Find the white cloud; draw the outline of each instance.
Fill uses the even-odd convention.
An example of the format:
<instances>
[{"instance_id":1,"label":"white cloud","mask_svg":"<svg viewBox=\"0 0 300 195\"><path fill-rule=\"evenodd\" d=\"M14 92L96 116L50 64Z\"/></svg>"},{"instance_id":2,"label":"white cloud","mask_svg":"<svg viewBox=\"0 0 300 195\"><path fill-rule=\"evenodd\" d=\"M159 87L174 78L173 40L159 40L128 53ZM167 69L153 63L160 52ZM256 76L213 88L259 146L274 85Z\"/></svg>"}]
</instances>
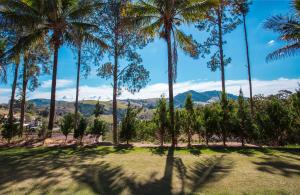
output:
<instances>
[{"instance_id":1,"label":"white cloud","mask_svg":"<svg viewBox=\"0 0 300 195\"><path fill-rule=\"evenodd\" d=\"M300 78L296 79L278 78L279 79L266 81L267 80L253 80L253 94L262 94L266 95L275 94L280 90L284 89L288 90L293 91L298 88L298 83L300 83ZM138 93L132 94L124 90L122 94L118 99L135 99L158 98L163 94L168 98L168 87L167 83L159 83L155 84L149 85L143 89ZM195 81L188 81L174 84L174 95L185 92L189 90L194 90L199 92L215 90L221 90L221 81L202 81L199 80ZM112 100L112 87L109 85L103 85L94 87L85 85L80 87L80 100L95 100L99 99L104 100ZM238 95L241 87L245 95L245 96L249 96L249 87L248 80L226 80L226 86L227 92L233 94ZM57 100L74 101L75 97L76 89L74 88L67 88L63 89L58 87L56 95ZM46 92L37 90L36 91L28 94L28 99L34 99L39 98L50 99L51 94L50 89ZM0 103L6 103L9 101L11 89L7 88L2 88L0 91ZM67 86L61 84L65 82L60 82L60 87L61 86Z\"/></svg>"},{"instance_id":2,"label":"white cloud","mask_svg":"<svg viewBox=\"0 0 300 195\"><path fill-rule=\"evenodd\" d=\"M269 46L273 46L275 44L275 40L271 40L267 43Z\"/></svg>"},{"instance_id":3,"label":"white cloud","mask_svg":"<svg viewBox=\"0 0 300 195\"><path fill-rule=\"evenodd\" d=\"M56 85L57 88L61 88L68 87L73 84L73 81L71 80L58 79ZM51 88L52 84L52 80L49 80L42 82L41 88Z\"/></svg>"},{"instance_id":4,"label":"white cloud","mask_svg":"<svg viewBox=\"0 0 300 195\"><path fill-rule=\"evenodd\" d=\"M262 94L266 95L275 94L280 90L284 89L288 90L293 91L298 87L298 83L300 83L300 79L294 79L278 78L280 79L267 81L263 80L253 80L253 94ZM124 90L122 94L118 99L135 99L158 98L163 94L168 98L168 85L165 83L158 83L150 85L143 89L138 93L132 94ZM185 81L187 82L176 83L174 86L174 95L185 92L189 90L193 90L201 92L205 91L216 90L221 90L221 82L219 81L199 82L201 81ZM112 88L108 85L104 85L93 87L85 85L85 86L80 87L80 100L91 100L91 99L95 100L99 98L102 100L112 100ZM226 80L226 86L227 92L233 94L238 95L241 87L244 92L245 96L249 96L249 87L248 80ZM57 89L57 100L74 101L75 97L76 88L69 88L65 89ZM36 91L31 94L29 98L32 99L39 98L43 98L50 99L50 92L42 92Z\"/></svg>"}]
</instances>

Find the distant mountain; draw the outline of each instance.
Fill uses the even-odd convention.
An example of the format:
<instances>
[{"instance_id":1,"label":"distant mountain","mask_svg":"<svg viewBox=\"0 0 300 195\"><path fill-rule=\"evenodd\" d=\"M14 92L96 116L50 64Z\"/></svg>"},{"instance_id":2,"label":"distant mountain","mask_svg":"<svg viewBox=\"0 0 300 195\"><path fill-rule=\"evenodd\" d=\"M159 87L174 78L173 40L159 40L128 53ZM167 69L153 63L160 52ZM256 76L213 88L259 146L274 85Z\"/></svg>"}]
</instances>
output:
<instances>
[{"instance_id":1,"label":"distant mountain","mask_svg":"<svg viewBox=\"0 0 300 195\"><path fill-rule=\"evenodd\" d=\"M175 107L180 108L184 106L185 100L187 95L191 93L193 101L197 104L203 105L218 101L221 94L221 91L214 91L198 92L192 90L179 94L174 97L174 103ZM148 116L156 106L158 98L148 98L150 99L120 100L118 102L118 118L120 118L124 112L127 106L128 100L134 106L140 107L144 107L144 116ZM86 116L89 116L93 114L94 109L97 102L96 100L86 100L84 101L80 101L79 105L79 109L82 114ZM69 112L74 112L74 102L60 101L56 101L56 113L62 116L63 115ZM44 110L49 110L50 103L50 99L33 99L28 101L33 104L36 108L36 109L41 111ZM110 116L112 113L112 101L100 101L100 104L104 106L104 115ZM228 94L228 98L236 100L238 97L232 94Z\"/></svg>"},{"instance_id":2,"label":"distant mountain","mask_svg":"<svg viewBox=\"0 0 300 195\"><path fill-rule=\"evenodd\" d=\"M221 95L221 91L211 91L201 92L197 92L193 90L192 90L176 95L174 98L174 103L176 107L183 107L185 102L186 96L191 93L193 101L197 104L206 104L218 101ZM238 98L238 96L231 94L227 94L227 97L230 99L237 100Z\"/></svg>"}]
</instances>

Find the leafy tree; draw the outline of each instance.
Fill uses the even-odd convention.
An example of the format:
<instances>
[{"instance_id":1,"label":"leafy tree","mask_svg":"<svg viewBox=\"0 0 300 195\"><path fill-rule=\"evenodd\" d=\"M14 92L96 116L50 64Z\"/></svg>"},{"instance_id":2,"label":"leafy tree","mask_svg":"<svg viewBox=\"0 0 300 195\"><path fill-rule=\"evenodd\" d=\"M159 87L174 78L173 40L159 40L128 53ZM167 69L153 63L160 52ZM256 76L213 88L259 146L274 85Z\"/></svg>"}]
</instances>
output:
<instances>
[{"instance_id":1,"label":"leafy tree","mask_svg":"<svg viewBox=\"0 0 300 195\"><path fill-rule=\"evenodd\" d=\"M160 139L160 146L163 146L164 140L164 136L165 136L168 125L167 117L168 113L167 108L167 103L166 98L162 96L159 100L157 104L157 108L155 114L155 120L159 130L158 135L159 133Z\"/></svg>"},{"instance_id":2,"label":"leafy tree","mask_svg":"<svg viewBox=\"0 0 300 195\"><path fill-rule=\"evenodd\" d=\"M136 122L136 140L141 141L148 141L153 142L154 140L155 135L157 128L156 123L154 121L138 120Z\"/></svg>"},{"instance_id":3,"label":"leafy tree","mask_svg":"<svg viewBox=\"0 0 300 195\"><path fill-rule=\"evenodd\" d=\"M211 51L214 51L209 62L207 64L209 68L213 71L220 69L221 71L222 88L222 92L225 93L225 66L231 63L231 58L227 58L224 53L224 48L223 48L226 43L223 36L231 32L237 27L240 22L238 15L235 11L233 4L235 2L232 0L219 0L219 5L216 7L208 11L208 17L204 20L199 22L196 27L201 31L205 31L210 32L210 36L208 38L204 43L200 45L200 48L203 52L202 57L206 57L207 54L211 54Z\"/></svg>"},{"instance_id":4,"label":"leafy tree","mask_svg":"<svg viewBox=\"0 0 300 195\"><path fill-rule=\"evenodd\" d=\"M118 139L117 138L117 96L121 94L122 87L134 94L144 87L149 81L149 71L146 70L142 64L142 60L140 56L135 50L140 49L146 45L146 43L140 34L137 33L128 28L128 24L126 16L124 13L128 2L123 0L111 0L106 3L102 12L96 12L95 21L99 26L102 26L99 36L106 39L108 56L113 58L113 62L108 62L100 66L98 70L98 75L104 78L108 79L112 78L113 80L112 87L113 85L113 143L117 144ZM127 64L120 60L127 60Z\"/></svg>"},{"instance_id":5,"label":"leafy tree","mask_svg":"<svg viewBox=\"0 0 300 195\"><path fill-rule=\"evenodd\" d=\"M272 128L272 132L269 132L269 136L274 138L276 142L277 145L284 145L284 140L287 135L289 129L291 124L291 117L288 108L284 103L279 100L275 98L271 98L267 105L266 111L268 115L267 122L269 122L270 127L270 131Z\"/></svg>"},{"instance_id":6,"label":"leafy tree","mask_svg":"<svg viewBox=\"0 0 300 195\"><path fill-rule=\"evenodd\" d=\"M250 102L251 110L252 116L254 112L253 101L252 84L251 69L250 58L249 51L249 47L247 29L246 17L249 10L249 6L251 2L250 0L235 0L234 4L237 14L239 14L242 16L242 20L244 32L244 36L246 48L247 65L248 73L249 86L250 94Z\"/></svg>"},{"instance_id":7,"label":"leafy tree","mask_svg":"<svg viewBox=\"0 0 300 195\"><path fill-rule=\"evenodd\" d=\"M131 105L129 101L127 108L126 113L122 120L121 124L120 139L122 140L126 140L126 143L129 144L129 141L133 139L136 135L136 126L137 120L136 118L138 114L141 110L142 109L134 109Z\"/></svg>"},{"instance_id":8,"label":"leafy tree","mask_svg":"<svg viewBox=\"0 0 300 195\"><path fill-rule=\"evenodd\" d=\"M238 100L238 110L237 114L238 120L238 128L239 132L238 134L241 139L242 145L243 147L245 144L245 140L246 138L253 129L253 124L251 116L248 110L248 108L244 97L242 89L241 88Z\"/></svg>"},{"instance_id":9,"label":"leafy tree","mask_svg":"<svg viewBox=\"0 0 300 195\"><path fill-rule=\"evenodd\" d=\"M196 123L195 122L195 119L194 106L191 94L188 94L185 101L185 107L184 105L186 112L186 118L185 123L186 123L185 127L185 131L187 135L188 139L188 147L191 147L191 140L193 133L193 128L196 126L192 124Z\"/></svg>"},{"instance_id":10,"label":"leafy tree","mask_svg":"<svg viewBox=\"0 0 300 195\"><path fill-rule=\"evenodd\" d=\"M65 141L66 143L67 139L68 134L72 132L73 129L74 131L74 115L70 113L68 114L66 114L62 119L60 123L60 129L63 134L65 137Z\"/></svg>"},{"instance_id":11,"label":"leafy tree","mask_svg":"<svg viewBox=\"0 0 300 195\"><path fill-rule=\"evenodd\" d=\"M96 118L100 116L100 115L104 113L104 106L100 104L100 101L98 100L95 106L94 114Z\"/></svg>"},{"instance_id":12,"label":"leafy tree","mask_svg":"<svg viewBox=\"0 0 300 195\"><path fill-rule=\"evenodd\" d=\"M193 39L191 35L187 35L182 31L180 30L180 26L184 24L191 24L206 17L206 11L216 4L211 0L204 1L184 0L167 0L163 1L151 0L145 1L139 0L130 6L129 11L133 18L129 21L140 29L141 34L152 37L158 36L166 41L167 45L168 59L168 73L169 95L170 123L170 129L172 137L172 143L173 147L175 143L174 120L174 107L173 84L176 79L177 71L177 45L188 54L193 57L197 57L199 54L197 44ZM171 42L173 37L173 43Z\"/></svg>"},{"instance_id":13,"label":"leafy tree","mask_svg":"<svg viewBox=\"0 0 300 195\"><path fill-rule=\"evenodd\" d=\"M12 121L7 122L9 121L7 121L3 124L1 133L2 137L8 141L8 143L10 143L12 138L19 134L18 131L18 124L14 120Z\"/></svg>"},{"instance_id":14,"label":"leafy tree","mask_svg":"<svg viewBox=\"0 0 300 195\"><path fill-rule=\"evenodd\" d=\"M227 95L226 93L222 93L221 96L220 107L221 105L221 110L220 117L221 115L220 128L222 137L223 145L226 146L226 141L228 134L234 123L234 106L232 101L228 100Z\"/></svg>"},{"instance_id":15,"label":"leafy tree","mask_svg":"<svg viewBox=\"0 0 300 195\"><path fill-rule=\"evenodd\" d=\"M75 127L74 134L74 138L76 139L80 139L80 143L82 143L82 140L84 136L84 134L88 126L88 122L86 118L82 117L80 117L78 126L77 127L76 129Z\"/></svg>"},{"instance_id":16,"label":"leafy tree","mask_svg":"<svg viewBox=\"0 0 300 195\"><path fill-rule=\"evenodd\" d=\"M8 51L6 55L10 58L20 54L25 49L29 47L47 33L50 37L50 44L54 51L53 56L52 84L50 110L48 129L52 132L54 119L55 111L56 84L59 48L63 45L66 37L71 37L69 33L73 27L93 26L93 24L81 21L82 18L86 17L99 7L98 2L90 0L76 0L78 1L70 0L59 1L53 0L43 0L39 1L31 0L4 0L0 2L1 9L0 13L2 17L2 22L8 25L12 28L25 29L26 33L20 38L13 48Z\"/></svg>"},{"instance_id":17,"label":"leafy tree","mask_svg":"<svg viewBox=\"0 0 300 195\"><path fill-rule=\"evenodd\" d=\"M177 145L179 134L180 136L180 132L184 123L183 124L182 117L183 119L182 114L182 112L178 109L176 109L175 114L175 124L174 128L175 138L175 145Z\"/></svg>"},{"instance_id":18,"label":"leafy tree","mask_svg":"<svg viewBox=\"0 0 300 195\"><path fill-rule=\"evenodd\" d=\"M108 130L108 126L106 122L100 119L96 118L93 123L91 127L90 128L90 132L95 138L95 142L98 143L98 140L101 135L103 138Z\"/></svg>"},{"instance_id":19,"label":"leafy tree","mask_svg":"<svg viewBox=\"0 0 300 195\"><path fill-rule=\"evenodd\" d=\"M201 139L205 137L205 133L204 120L204 107L202 106L198 106L196 110L195 111L195 120L193 124L194 131L198 134L199 138L199 143L201 143Z\"/></svg>"},{"instance_id":20,"label":"leafy tree","mask_svg":"<svg viewBox=\"0 0 300 195\"><path fill-rule=\"evenodd\" d=\"M216 134L220 131L221 127L221 119L220 115L221 111L220 110L219 105L215 104L211 104L213 105L205 106L204 111L204 119L205 135L206 145L208 146L209 141L210 137L214 134Z\"/></svg>"},{"instance_id":21,"label":"leafy tree","mask_svg":"<svg viewBox=\"0 0 300 195\"><path fill-rule=\"evenodd\" d=\"M267 29L280 34L279 38L278 39L283 41L287 44L284 47L280 48L275 51L271 53L266 57L266 61L268 62L296 55L299 50L300 46L299 37L300 29L299 27L300 23L299 19L300 13L300 1L298 0L292 0L295 12L295 14L281 15L271 16L273 17L268 18L266 22L264 23L264 27Z\"/></svg>"}]
</instances>

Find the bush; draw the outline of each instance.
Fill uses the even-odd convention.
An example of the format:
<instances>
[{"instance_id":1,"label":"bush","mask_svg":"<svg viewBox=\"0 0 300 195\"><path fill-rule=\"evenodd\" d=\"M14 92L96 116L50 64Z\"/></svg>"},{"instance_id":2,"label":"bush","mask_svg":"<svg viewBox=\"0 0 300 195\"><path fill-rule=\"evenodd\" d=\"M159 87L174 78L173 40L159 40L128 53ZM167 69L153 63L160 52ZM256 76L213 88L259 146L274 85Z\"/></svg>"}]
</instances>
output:
<instances>
[{"instance_id":1,"label":"bush","mask_svg":"<svg viewBox=\"0 0 300 195\"><path fill-rule=\"evenodd\" d=\"M86 118L82 117L81 117L79 122L78 127L79 128L75 129L74 134L74 138L76 139L80 139L80 142L82 142L83 137L88 125L88 122Z\"/></svg>"},{"instance_id":2,"label":"bush","mask_svg":"<svg viewBox=\"0 0 300 195\"><path fill-rule=\"evenodd\" d=\"M66 142L68 134L71 133L74 128L75 124L74 119L74 114L68 113L70 114L65 115L61 121L60 124L60 128L61 132L65 135L66 138L65 139Z\"/></svg>"},{"instance_id":3,"label":"bush","mask_svg":"<svg viewBox=\"0 0 300 195\"><path fill-rule=\"evenodd\" d=\"M1 133L2 137L8 141L9 144L11 140L11 139L19 134L19 125L16 123L11 123L5 122L3 126L2 125L2 129Z\"/></svg>"},{"instance_id":4,"label":"bush","mask_svg":"<svg viewBox=\"0 0 300 195\"><path fill-rule=\"evenodd\" d=\"M100 119L96 118L96 120L95 118L92 125L89 129L89 133L95 137L95 142L98 142L98 140L101 135L103 138L108 130L108 124L104 121Z\"/></svg>"}]
</instances>

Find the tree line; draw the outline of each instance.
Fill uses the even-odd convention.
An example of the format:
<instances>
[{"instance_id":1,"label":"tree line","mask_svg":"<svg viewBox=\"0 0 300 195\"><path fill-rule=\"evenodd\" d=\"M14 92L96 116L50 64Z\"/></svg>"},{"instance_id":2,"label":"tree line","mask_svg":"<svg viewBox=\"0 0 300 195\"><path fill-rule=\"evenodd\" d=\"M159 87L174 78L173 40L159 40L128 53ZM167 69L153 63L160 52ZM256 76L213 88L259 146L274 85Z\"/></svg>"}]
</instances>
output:
<instances>
[{"instance_id":1,"label":"tree line","mask_svg":"<svg viewBox=\"0 0 300 195\"><path fill-rule=\"evenodd\" d=\"M177 76L178 47L193 58L204 57L210 57L208 67L213 71L220 70L222 82L222 93L220 109L216 107L216 111L221 110L221 117L220 130L225 144L226 140L227 127L233 124L230 122L232 105L226 95L225 68L232 60L225 55L224 47L226 43L224 35L233 31L238 25L243 23L248 76L250 91L250 105L251 117L255 118L255 102L252 94L251 69L246 18L251 3L247 0L150 0L143 1L117 0L104 1L99 0L1 0L0 5L0 38L0 70L1 80L5 83L8 66L14 66L14 74L9 109L8 120L5 124L3 134L10 139L18 134L22 135L23 128L27 89L34 90L39 86L38 77L42 74L52 74L52 81L49 119L47 129L50 137L54 125L56 92L57 70L59 66L59 49L65 45L71 47L77 57L76 94L74 121L75 129L79 128L81 120L78 108L80 79L91 70L88 62L93 62L98 68L98 76L108 79L112 79L113 93L113 143L118 144L117 98L124 89L134 93L146 86L150 79L149 72L144 67L137 49L141 49L157 37L165 40L167 46L168 60L168 83L169 87L168 116L161 125L168 124L172 145L176 145L176 133L179 128L175 121L183 113L177 113L174 107L173 86ZM288 45L272 53L267 57L267 61L281 58L295 54L299 47L298 34L300 0L294 0L292 3L295 14L291 15L270 17L265 23L264 27L279 33L281 40L286 41ZM191 36L182 31L181 26L187 24L192 25L199 29L199 33L205 31L210 32L209 38L201 44ZM14 122L14 106L18 77L22 77L21 108L21 114L19 126ZM187 111L187 121L191 120L190 115L194 112L191 105ZM102 63L103 56L109 56L109 62ZM19 73L20 65L23 69L21 76ZM188 129L195 129L191 125ZM82 75L82 70L86 74ZM186 133L190 137L191 133Z\"/></svg>"}]
</instances>

